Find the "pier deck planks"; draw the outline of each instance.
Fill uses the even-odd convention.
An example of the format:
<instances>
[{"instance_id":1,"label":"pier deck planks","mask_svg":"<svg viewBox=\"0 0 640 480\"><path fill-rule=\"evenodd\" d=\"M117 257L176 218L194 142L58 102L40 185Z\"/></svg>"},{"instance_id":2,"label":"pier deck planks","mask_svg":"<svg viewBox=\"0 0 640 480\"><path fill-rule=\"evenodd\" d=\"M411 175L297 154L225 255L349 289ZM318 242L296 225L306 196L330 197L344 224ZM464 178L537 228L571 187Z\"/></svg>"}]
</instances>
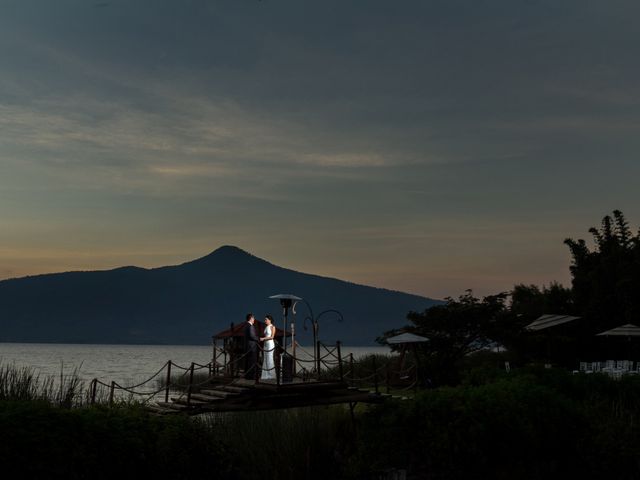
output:
<instances>
[{"instance_id":1,"label":"pier deck planks","mask_svg":"<svg viewBox=\"0 0 640 480\"><path fill-rule=\"evenodd\" d=\"M194 415L210 412L252 411L347 403L380 403L391 396L350 388L345 382L311 381L304 382L298 381L278 385L274 382L255 382L244 379L236 379L227 384L212 383L209 387L191 395L191 400L188 405L185 395L179 398L172 398L172 402L159 402L149 407L150 411L157 414L167 414L184 413Z\"/></svg>"}]
</instances>

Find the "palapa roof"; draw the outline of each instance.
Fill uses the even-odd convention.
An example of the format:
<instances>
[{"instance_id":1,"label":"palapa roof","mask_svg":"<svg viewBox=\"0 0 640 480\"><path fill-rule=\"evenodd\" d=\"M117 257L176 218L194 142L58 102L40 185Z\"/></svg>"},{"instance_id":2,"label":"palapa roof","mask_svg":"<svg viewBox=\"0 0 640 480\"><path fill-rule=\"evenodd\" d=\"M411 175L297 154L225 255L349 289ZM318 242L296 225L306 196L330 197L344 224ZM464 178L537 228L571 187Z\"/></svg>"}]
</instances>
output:
<instances>
[{"instance_id":1,"label":"palapa roof","mask_svg":"<svg viewBox=\"0 0 640 480\"><path fill-rule=\"evenodd\" d=\"M531 331L535 331L544 329L566 323L581 318L581 317L566 315L549 314L545 314L538 318L533 322L525 327L525 329Z\"/></svg>"},{"instance_id":2,"label":"palapa roof","mask_svg":"<svg viewBox=\"0 0 640 480\"><path fill-rule=\"evenodd\" d=\"M640 327L633 324L626 324L614 328L610 330L605 331L598 334L595 336L640 336Z\"/></svg>"},{"instance_id":3,"label":"palapa roof","mask_svg":"<svg viewBox=\"0 0 640 480\"><path fill-rule=\"evenodd\" d=\"M417 343L426 342L430 339L411 333L403 333L392 337L388 337L386 340L387 343L391 345L401 344L408 343Z\"/></svg>"}]
</instances>

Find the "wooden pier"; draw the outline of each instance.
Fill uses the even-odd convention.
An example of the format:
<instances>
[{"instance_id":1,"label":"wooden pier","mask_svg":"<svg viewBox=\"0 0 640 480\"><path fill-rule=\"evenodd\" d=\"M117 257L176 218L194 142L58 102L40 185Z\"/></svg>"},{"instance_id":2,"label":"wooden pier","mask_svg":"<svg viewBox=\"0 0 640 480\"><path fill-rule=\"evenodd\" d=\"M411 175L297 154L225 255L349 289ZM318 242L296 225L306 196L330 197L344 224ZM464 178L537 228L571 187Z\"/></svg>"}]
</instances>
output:
<instances>
[{"instance_id":1,"label":"wooden pier","mask_svg":"<svg viewBox=\"0 0 640 480\"><path fill-rule=\"evenodd\" d=\"M87 393L91 403L103 402L112 405L122 398L140 398L142 404L150 411L156 414L180 414L195 415L211 412L252 411L338 404L349 404L352 411L357 403L376 404L391 398L408 398L401 395L403 391L415 390L418 380L417 369L412 367L406 370L392 368L392 362L379 367L374 356L369 368L359 367L352 354L343 358L340 341L333 346L317 343L315 347L316 358L309 360L300 359L287 353L282 355L276 363L275 380L261 380L258 375L260 371L256 368L255 379L246 379L242 367L243 355L237 356L231 348L216 350L215 342L213 360L204 366L192 362L189 366L180 366L170 360L150 378L136 385L123 386L114 381L106 383L94 378ZM394 397L389 393L393 390L401 394ZM288 373L279 367L289 365ZM231 342L226 342L225 347L233 346ZM360 378L356 374L356 369L361 373Z\"/></svg>"},{"instance_id":2,"label":"wooden pier","mask_svg":"<svg viewBox=\"0 0 640 480\"><path fill-rule=\"evenodd\" d=\"M194 415L211 412L251 411L337 404L348 404L353 407L356 403L380 403L392 395L371 392L367 390L350 387L344 382L322 381L293 382L279 385L265 381L258 383L244 379L234 379L230 384L212 382L210 387L204 388L195 394L170 397L170 402L160 402L148 405L148 409L154 413L165 415L179 413Z\"/></svg>"}]
</instances>

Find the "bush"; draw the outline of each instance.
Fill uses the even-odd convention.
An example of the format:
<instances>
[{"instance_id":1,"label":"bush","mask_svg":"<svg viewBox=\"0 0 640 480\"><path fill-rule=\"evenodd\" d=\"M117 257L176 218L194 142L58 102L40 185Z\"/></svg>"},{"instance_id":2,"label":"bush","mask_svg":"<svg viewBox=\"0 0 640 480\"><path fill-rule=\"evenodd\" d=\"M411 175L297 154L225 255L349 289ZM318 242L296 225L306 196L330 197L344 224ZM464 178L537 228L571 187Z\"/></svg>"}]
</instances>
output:
<instances>
[{"instance_id":1,"label":"bush","mask_svg":"<svg viewBox=\"0 0 640 480\"><path fill-rule=\"evenodd\" d=\"M386 405L365 416L363 427L363 442L358 470L369 465L372 469L405 468L415 475L426 478L545 478L570 473L577 457L576 439L582 437L586 428L584 419L571 402L549 388L526 381L502 380L495 383L477 387L442 388L417 395L413 402Z\"/></svg>"},{"instance_id":2,"label":"bush","mask_svg":"<svg viewBox=\"0 0 640 480\"><path fill-rule=\"evenodd\" d=\"M290 478L341 478L344 465L348 456L356 449L353 428L348 409L343 406L330 406L251 412L243 412L212 415L206 417L211 430L221 437L227 439L230 449L234 473L241 479Z\"/></svg>"},{"instance_id":3,"label":"bush","mask_svg":"<svg viewBox=\"0 0 640 480\"><path fill-rule=\"evenodd\" d=\"M366 471L370 474L392 468L402 468L421 478L510 478L533 479L569 477L631 479L640 477L640 427L636 420L640 411L640 377L629 376L618 380L602 375L572 375L562 370L529 368L510 373L474 375L471 382L454 388L448 387L419 393L413 402L386 404L363 416L358 455L352 466L352 472Z\"/></svg>"},{"instance_id":4,"label":"bush","mask_svg":"<svg viewBox=\"0 0 640 480\"><path fill-rule=\"evenodd\" d=\"M158 475L164 478L193 478L197 475L205 475L209 478L227 478L230 470L224 445L204 426L184 416L164 417L152 416L137 407L60 409L43 402L0 402L0 458L4 474L14 473L22 478L113 478L136 475L147 476Z\"/></svg>"},{"instance_id":5,"label":"bush","mask_svg":"<svg viewBox=\"0 0 640 480\"><path fill-rule=\"evenodd\" d=\"M529 480L581 477L586 480L603 478L640 479L640 428L636 420L640 411L640 377L626 377L618 381L602 375L573 375L559 370L528 368L506 373L486 370L469 376L468 383L455 387L444 387L418 393L414 400L390 401L377 407L359 409L354 426L346 406L320 407L270 411L218 414L190 418L185 416L159 417L150 415L137 405L121 405L115 407L61 408L59 404L42 400L0 401L0 458L5 476L18 475L22 478L111 478L125 474L169 478L373 478L390 469L407 469L408 478L446 479L513 478Z\"/></svg>"}]
</instances>

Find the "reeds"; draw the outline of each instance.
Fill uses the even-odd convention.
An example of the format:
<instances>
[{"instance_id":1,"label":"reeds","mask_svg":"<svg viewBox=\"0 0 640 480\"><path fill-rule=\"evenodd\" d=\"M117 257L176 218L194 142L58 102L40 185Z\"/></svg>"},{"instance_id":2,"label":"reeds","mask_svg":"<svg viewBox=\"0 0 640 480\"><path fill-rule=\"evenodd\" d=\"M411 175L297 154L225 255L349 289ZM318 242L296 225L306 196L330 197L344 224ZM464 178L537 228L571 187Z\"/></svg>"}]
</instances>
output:
<instances>
[{"instance_id":1,"label":"reeds","mask_svg":"<svg viewBox=\"0 0 640 480\"><path fill-rule=\"evenodd\" d=\"M84 393L84 383L80 378L76 368L71 374L65 375L62 368L59 379L50 376L42 377L34 368L26 366L17 366L13 364L0 365L0 400L29 401L44 401L57 406L68 408L82 405L86 400Z\"/></svg>"},{"instance_id":2,"label":"reeds","mask_svg":"<svg viewBox=\"0 0 640 480\"><path fill-rule=\"evenodd\" d=\"M355 429L347 406L322 406L268 411L209 414L199 416L198 420L228 446L234 468L240 478L336 478L344 467L355 446ZM247 454L251 460L247 462Z\"/></svg>"}]
</instances>

